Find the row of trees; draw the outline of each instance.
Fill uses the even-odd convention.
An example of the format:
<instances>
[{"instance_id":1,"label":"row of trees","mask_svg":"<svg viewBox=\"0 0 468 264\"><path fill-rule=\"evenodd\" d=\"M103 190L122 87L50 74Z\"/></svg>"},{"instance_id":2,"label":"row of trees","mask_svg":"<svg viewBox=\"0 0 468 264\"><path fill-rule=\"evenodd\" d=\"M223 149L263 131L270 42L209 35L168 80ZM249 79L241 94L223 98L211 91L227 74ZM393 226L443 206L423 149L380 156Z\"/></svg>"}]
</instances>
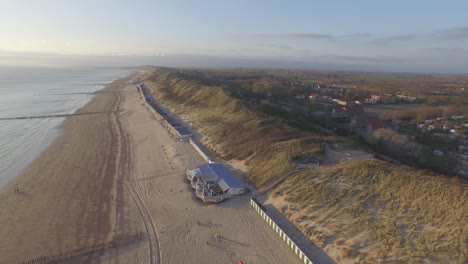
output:
<instances>
[{"instance_id":1,"label":"row of trees","mask_svg":"<svg viewBox=\"0 0 468 264\"><path fill-rule=\"evenodd\" d=\"M421 123L426 120L441 117L449 118L455 115L462 115L463 111L461 108L454 106L436 107L425 106L411 109L404 109L387 112L383 113L380 118L387 121L394 121L392 122L401 121L406 121L416 123Z\"/></svg>"},{"instance_id":2,"label":"row of trees","mask_svg":"<svg viewBox=\"0 0 468 264\"><path fill-rule=\"evenodd\" d=\"M447 152L442 156L433 155L433 148L421 145L409 139L408 136L399 134L391 130L385 129L380 129L375 131L372 138L367 141L375 151L391 157L409 165L434 171L440 173L451 175L454 169L457 165L457 159Z\"/></svg>"}]
</instances>

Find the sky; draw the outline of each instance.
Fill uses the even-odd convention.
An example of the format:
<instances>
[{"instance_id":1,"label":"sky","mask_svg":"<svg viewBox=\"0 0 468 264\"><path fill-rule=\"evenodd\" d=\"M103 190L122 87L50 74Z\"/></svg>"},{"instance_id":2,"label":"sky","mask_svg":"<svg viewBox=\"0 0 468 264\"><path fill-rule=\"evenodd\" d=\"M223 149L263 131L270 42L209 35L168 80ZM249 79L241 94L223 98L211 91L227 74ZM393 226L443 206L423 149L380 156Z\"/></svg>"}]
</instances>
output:
<instances>
[{"instance_id":1,"label":"sky","mask_svg":"<svg viewBox=\"0 0 468 264\"><path fill-rule=\"evenodd\" d=\"M293 1L257 0L105 0L0 0L0 66L132 66L144 64L183 67L261 67L391 71L468 73L468 1L397 0L387 1L356 0L350 1L326 0L297 0Z\"/></svg>"}]
</instances>

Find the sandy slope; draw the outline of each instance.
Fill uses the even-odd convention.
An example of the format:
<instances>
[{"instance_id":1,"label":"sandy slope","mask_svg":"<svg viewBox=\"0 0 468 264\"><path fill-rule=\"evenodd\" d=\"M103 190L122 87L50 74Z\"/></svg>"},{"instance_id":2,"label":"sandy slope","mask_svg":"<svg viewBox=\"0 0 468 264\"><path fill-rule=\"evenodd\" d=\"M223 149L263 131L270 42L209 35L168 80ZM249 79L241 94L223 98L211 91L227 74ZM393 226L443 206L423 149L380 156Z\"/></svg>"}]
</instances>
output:
<instances>
[{"instance_id":1,"label":"sandy slope","mask_svg":"<svg viewBox=\"0 0 468 264\"><path fill-rule=\"evenodd\" d=\"M186 164L191 167L201 164L202 160L189 144L173 140L144 107L134 86L124 81L117 81L95 97L81 112L110 111L106 114L71 117L65 122L63 135L16 179L0 193L0 263L16 263L42 257L63 261L67 263L236 263L240 258L246 263L300 263L297 258L248 204L249 196L236 197L219 205L203 206L195 197L184 177ZM214 236L218 232L223 238L221 242L216 242ZM13 192L14 188L20 188L20 193Z\"/></svg>"}]
</instances>

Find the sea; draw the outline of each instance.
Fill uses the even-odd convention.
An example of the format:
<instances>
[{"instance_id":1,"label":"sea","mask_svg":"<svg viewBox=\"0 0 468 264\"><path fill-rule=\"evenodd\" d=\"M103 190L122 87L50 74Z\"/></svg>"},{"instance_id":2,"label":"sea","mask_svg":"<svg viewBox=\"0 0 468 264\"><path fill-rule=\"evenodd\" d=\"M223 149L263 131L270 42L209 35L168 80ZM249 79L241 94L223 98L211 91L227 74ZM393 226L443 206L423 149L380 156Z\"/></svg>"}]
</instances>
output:
<instances>
[{"instance_id":1,"label":"sea","mask_svg":"<svg viewBox=\"0 0 468 264\"><path fill-rule=\"evenodd\" d=\"M43 117L54 115L72 114L87 103L94 97L92 93L101 89L112 81L129 75L133 71L129 69L74 68L41 68L19 67L0 67L0 189L15 177L20 174L22 170L42 152L49 147L56 137L62 133L60 126L66 117ZM28 118L38 116L43 118Z\"/></svg>"}]
</instances>

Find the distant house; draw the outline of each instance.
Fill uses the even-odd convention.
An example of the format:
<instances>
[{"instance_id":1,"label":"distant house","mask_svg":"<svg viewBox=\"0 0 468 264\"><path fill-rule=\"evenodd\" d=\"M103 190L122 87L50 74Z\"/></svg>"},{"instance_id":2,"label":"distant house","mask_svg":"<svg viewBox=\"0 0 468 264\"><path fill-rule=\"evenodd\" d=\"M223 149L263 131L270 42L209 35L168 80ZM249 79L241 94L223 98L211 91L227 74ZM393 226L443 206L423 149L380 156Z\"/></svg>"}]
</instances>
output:
<instances>
[{"instance_id":1,"label":"distant house","mask_svg":"<svg viewBox=\"0 0 468 264\"><path fill-rule=\"evenodd\" d=\"M434 122L434 120L432 119L428 119L423 122L426 124L433 124Z\"/></svg>"},{"instance_id":2,"label":"distant house","mask_svg":"<svg viewBox=\"0 0 468 264\"><path fill-rule=\"evenodd\" d=\"M356 103L356 101L354 100L349 100L337 99L333 99L333 101L340 105L346 106L351 105L355 105Z\"/></svg>"},{"instance_id":3,"label":"distant house","mask_svg":"<svg viewBox=\"0 0 468 264\"><path fill-rule=\"evenodd\" d=\"M370 104L376 104L379 102L375 100L374 100L367 98L369 99L365 99L365 103Z\"/></svg>"},{"instance_id":4,"label":"distant house","mask_svg":"<svg viewBox=\"0 0 468 264\"><path fill-rule=\"evenodd\" d=\"M403 101L406 102L414 102L418 99L415 97L408 96L402 95L397 95L397 99L398 98Z\"/></svg>"},{"instance_id":5,"label":"distant house","mask_svg":"<svg viewBox=\"0 0 468 264\"><path fill-rule=\"evenodd\" d=\"M468 147L463 145L459 145L458 147L458 151L463 153L467 151L468 151Z\"/></svg>"},{"instance_id":6,"label":"distant house","mask_svg":"<svg viewBox=\"0 0 468 264\"><path fill-rule=\"evenodd\" d=\"M316 96L316 101L323 102L331 102L332 100L333 99L329 96L323 95L325 96Z\"/></svg>"},{"instance_id":7,"label":"distant house","mask_svg":"<svg viewBox=\"0 0 468 264\"><path fill-rule=\"evenodd\" d=\"M315 99L317 95L318 94L313 93L310 93L309 95L309 99Z\"/></svg>"},{"instance_id":8,"label":"distant house","mask_svg":"<svg viewBox=\"0 0 468 264\"><path fill-rule=\"evenodd\" d=\"M350 125L356 132L362 135L372 135L373 132L379 129L383 129L384 128L384 124L379 118L375 116L363 115L357 115L359 116L354 116L351 120Z\"/></svg>"}]
</instances>

